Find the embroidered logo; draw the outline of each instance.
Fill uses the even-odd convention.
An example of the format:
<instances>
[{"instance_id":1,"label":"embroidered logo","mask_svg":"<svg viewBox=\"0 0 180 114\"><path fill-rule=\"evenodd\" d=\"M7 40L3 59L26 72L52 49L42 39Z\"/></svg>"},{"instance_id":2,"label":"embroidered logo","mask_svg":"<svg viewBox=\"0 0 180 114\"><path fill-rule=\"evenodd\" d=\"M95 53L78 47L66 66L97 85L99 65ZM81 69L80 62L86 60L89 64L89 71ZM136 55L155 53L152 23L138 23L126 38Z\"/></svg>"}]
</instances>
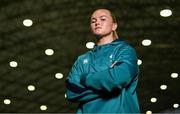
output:
<instances>
[{"instance_id":1,"label":"embroidered logo","mask_svg":"<svg viewBox=\"0 0 180 114\"><path fill-rule=\"evenodd\" d=\"M112 59L113 54L112 53L109 57Z\"/></svg>"},{"instance_id":2,"label":"embroidered logo","mask_svg":"<svg viewBox=\"0 0 180 114\"><path fill-rule=\"evenodd\" d=\"M83 64L87 64L88 63L88 59L84 59L83 62Z\"/></svg>"}]
</instances>

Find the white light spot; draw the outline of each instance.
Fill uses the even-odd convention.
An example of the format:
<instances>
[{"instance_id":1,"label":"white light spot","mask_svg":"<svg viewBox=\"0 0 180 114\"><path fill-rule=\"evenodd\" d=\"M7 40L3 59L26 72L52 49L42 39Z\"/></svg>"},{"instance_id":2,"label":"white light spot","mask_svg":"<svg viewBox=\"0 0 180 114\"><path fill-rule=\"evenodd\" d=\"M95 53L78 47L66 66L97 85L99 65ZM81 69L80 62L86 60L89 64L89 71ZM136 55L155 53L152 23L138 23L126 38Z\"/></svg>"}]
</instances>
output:
<instances>
[{"instance_id":1,"label":"white light spot","mask_svg":"<svg viewBox=\"0 0 180 114\"><path fill-rule=\"evenodd\" d=\"M160 15L163 17L168 17L172 15L172 11L169 9L165 9L160 11Z\"/></svg>"},{"instance_id":2,"label":"white light spot","mask_svg":"<svg viewBox=\"0 0 180 114\"><path fill-rule=\"evenodd\" d=\"M178 73L172 73L171 76L173 78L178 78Z\"/></svg>"},{"instance_id":3,"label":"white light spot","mask_svg":"<svg viewBox=\"0 0 180 114\"><path fill-rule=\"evenodd\" d=\"M40 108L42 111L47 110L47 106L45 105L41 105Z\"/></svg>"},{"instance_id":4,"label":"white light spot","mask_svg":"<svg viewBox=\"0 0 180 114\"><path fill-rule=\"evenodd\" d=\"M155 97L151 98L151 100L150 101L154 103L157 102L157 98L153 98Z\"/></svg>"},{"instance_id":5,"label":"white light spot","mask_svg":"<svg viewBox=\"0 0 180 114\"><path fill-rule=\"evenodd\" d=\"M162 90L166 90L167 89L167 85L161 85L160 88Z\"/></svg>"},{"instance_id":6,"label":"white light spot","mask_svg":"<svg viewBox=\"0 0 180 114\"><path fill-rule=\"evenodd\" d=\"M86 42L86 46L89 50L90 49L94 48L95 43L93 42L88 42L87 44Z\"/></svg>"},{"instance_id":7,"label":"white light spot","mask_svg":"<svg viewBox=\"0 0 180 114\"><path fill-rule=\"evenodd\" d=\"M9 99L5 99L4 101L4 105L5 104L7 105L11 103L11 100Z\"/></svg>"},{"instance_id":8,"label":"white light spot","mask_svg":"<svg viewBox=\"0 0 180 114\"><path fill-rule=\"evenodd\" d=\"M45 52L46 55L50 56L54 54L54 53L53 49L46 49Z\"/></svg>"},{"instance_id":9,"label":"white light spot","mask_svg":"<svg viewBox=\"0 0 180 114\"><path fill-rule=\"evenodd\" d=\"M29 85L28 88L29 91L34 91L35 90L35 86L33 85Z\"/></svg>"},{"instance_id":10,"label":"white light spot","mask_svg":"<svg viewBox=\"0 0 180 114\"><path fill-rule=\"evenodd\" d=\"M8 64L12 67L17 67L18 65L19 64L15 61L12 61Z\"/></svg>"},{"instance_id":11,"label":"white light spot","mask_svg":"<svg viewBox=\"0 0 180 114\"><path fill-rule=\"evenodd\" d=\"M63 78L63 74L61 73L56 73L55 76L57 79L62 79Z\"/></svg>"},{"instance_id":12,"label":"white light spot","mask_svg":"<svg viewBox=\"0 0 180 114\"><path fill-rule=\"evenodd\" d=\"M23 25L27 27L33 26L32 25L33 23L31 19L26 19L23 21Z\"/></svg>"},{"instance_id":13,"label":"white light spot","mask_svg":"<svg viewBox=\"0 0 180 114\"><path fill-rule=\"evenodd\" d=\"M173 105L174 108L178 108L179 106L179 104L173 104Z\"/></svg>"},{"instance_id":14,"label":"white light spot","mask_svg":"<svg viewBox=\"0 0 180 114\"><path fill-rule=\"evenodd\" d=\"M65 93L64 97L67 98L67 95Z\"/></svg>"},{"instance_id":15,"label":"white light spot","mask_svg":"<svg viewBox=\"0 0 180 114\"><path fill-rule=\"evenodd\" d=\"M140 65L142 64L142 60L138 59L137 64Z\"/></svg>"},{"instance_id":16,"label":"white light spot","mask_svg":"<svg viewBox=\"0 0 180 114\"><path fill-rule=\"evenodd\" d=\"M146 39L142 41L142 45L144 46L148 46L151 45L151 40L147 39Z\"/></svg>"},{"instance_id":17,"label":"white light spot","mask_svg":"<svg viewBox=\"0 0 180 114\"><path fill-rule=\"evenodd\" d=\"M147 112L146 110L146 114L152 114L152 111L148 110Z\"/></svg>"}]
</instances>

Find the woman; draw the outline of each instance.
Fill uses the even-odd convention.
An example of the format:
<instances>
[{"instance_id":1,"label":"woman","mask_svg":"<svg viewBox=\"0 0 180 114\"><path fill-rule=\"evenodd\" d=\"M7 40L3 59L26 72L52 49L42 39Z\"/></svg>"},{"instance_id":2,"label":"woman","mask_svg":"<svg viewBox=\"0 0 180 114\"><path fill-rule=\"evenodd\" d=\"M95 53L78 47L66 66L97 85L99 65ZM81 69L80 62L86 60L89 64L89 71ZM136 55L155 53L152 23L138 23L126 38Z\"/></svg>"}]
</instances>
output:
<instances>
[{"instance_id":1,"label":"woman","mask_svg":"<svg viewBox=\"0 0 180 114\"><path fill-rule=\"evenodd\" d=\"M97 45L93 49L82 55L78 57L73 66L70 73L66 80L67 93L66 91L67 99L71 102L78 102L79 104L77 111L77 113L139 113L139 107L138 100L136 94L136 89L138 80L138 76L139 72L137 62L137 57L134 49L126 43L118 38L116 33L117 25L116 19L110 11L106 9L98 9L94 11L91 17L91 29L92 33L96 36L97 40Z\"/></svg>"}]
</instances>

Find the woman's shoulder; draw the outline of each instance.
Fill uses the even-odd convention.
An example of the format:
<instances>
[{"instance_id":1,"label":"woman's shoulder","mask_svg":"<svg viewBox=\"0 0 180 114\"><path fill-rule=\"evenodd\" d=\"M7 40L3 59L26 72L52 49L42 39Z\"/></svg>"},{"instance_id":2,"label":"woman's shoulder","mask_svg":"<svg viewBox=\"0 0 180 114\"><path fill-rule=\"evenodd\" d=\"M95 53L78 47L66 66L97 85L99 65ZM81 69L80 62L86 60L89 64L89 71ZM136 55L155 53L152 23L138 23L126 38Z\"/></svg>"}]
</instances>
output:
<instances>
[{"instance_id":1,"label":"woman's shoulder","mask_svg":"<svg viewBox=\"0 0 180 114\"><path fill-rule=\"evenodd\" d=\"M114 52L119 53L126 51L132 52L136 52L135 48L130 44L126 41L120 40L116 46L115 47Z\"/></svg>"},{"instance_id":2,"label":"woman's shoulder","mask_svg":"<svg viewBox=\"0 0 180 114\"><path fill-rule=\"evenodd\" d=\"M134 48L126 41L122 40L118 40L115 47L118 49L129 48Z\"/></svg>"}]
</instances>

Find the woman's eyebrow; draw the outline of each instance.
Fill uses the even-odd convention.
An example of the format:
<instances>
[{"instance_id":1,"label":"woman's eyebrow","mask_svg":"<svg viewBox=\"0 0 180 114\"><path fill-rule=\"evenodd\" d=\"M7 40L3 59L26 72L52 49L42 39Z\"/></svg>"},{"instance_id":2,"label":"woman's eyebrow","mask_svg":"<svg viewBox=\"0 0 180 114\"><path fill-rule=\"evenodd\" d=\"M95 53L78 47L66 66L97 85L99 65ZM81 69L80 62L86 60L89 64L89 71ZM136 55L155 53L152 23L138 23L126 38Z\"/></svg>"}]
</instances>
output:
<instances>
[{"instance_id":1,"label":"woman's eyebrow","mask_svg":"<svg viewBox=\"0 0 180 114\"><path fill-rule=\"evenodd\" d=\"M108 17L105 15L101 15L100 18L104 17ZM96 20L98 18L92 17L91 20L94 20L92 19Z\"/></svg>"},{"instance_id":2,"label":"woman's eyebrow","mask_svg":"<svg viewBox=\"0 0 180 114\"><path fill-rule=\"evenodd\" d=\"M96 20L96 18L92 17L91 20Z\"/></svg>"}]
</instances>

